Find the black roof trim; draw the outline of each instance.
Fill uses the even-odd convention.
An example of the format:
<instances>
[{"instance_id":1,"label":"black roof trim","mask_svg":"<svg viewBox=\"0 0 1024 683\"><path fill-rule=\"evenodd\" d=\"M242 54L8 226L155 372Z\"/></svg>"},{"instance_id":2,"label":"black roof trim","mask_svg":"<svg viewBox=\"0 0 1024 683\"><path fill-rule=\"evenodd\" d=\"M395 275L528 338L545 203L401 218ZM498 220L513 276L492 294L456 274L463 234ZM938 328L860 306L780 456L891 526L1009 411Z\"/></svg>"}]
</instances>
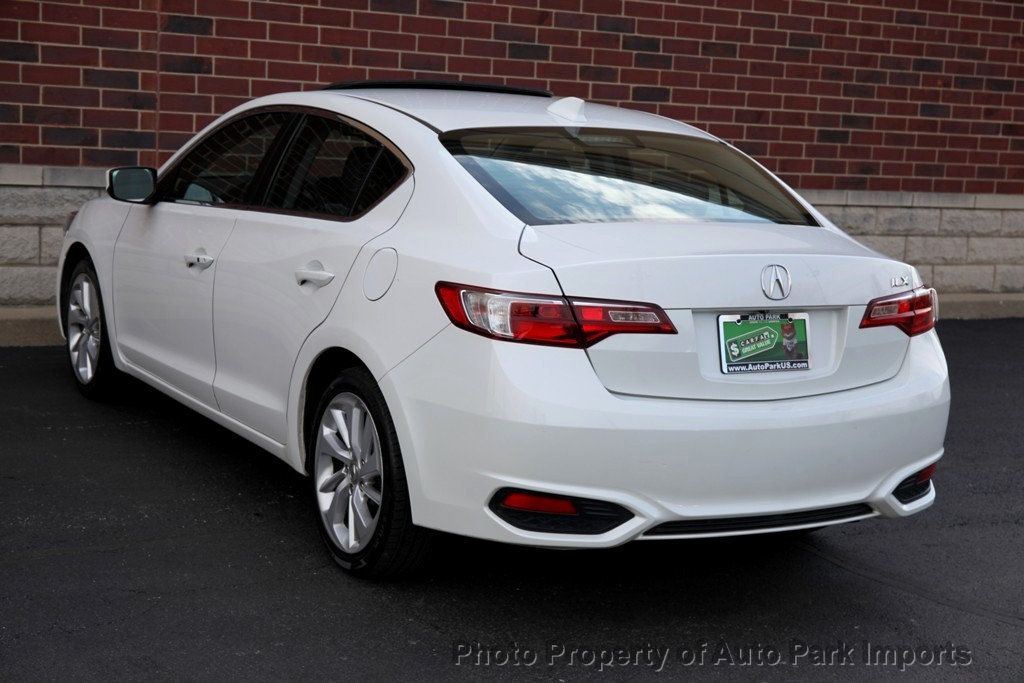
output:
<instances>
[{"instance_id":1,"label":"black roof trim","mask_svg":"<svg viewBox=\"0 0 1024 683\"><path fill-rule=\"evenodd\" d=\"M388 89L422 89L484 92L553 98L552 92L545 90L503 85L451 80L410 80L377 80L351 81L335 83L325 86L324 90Z\"/></svg>"}]
</instances>

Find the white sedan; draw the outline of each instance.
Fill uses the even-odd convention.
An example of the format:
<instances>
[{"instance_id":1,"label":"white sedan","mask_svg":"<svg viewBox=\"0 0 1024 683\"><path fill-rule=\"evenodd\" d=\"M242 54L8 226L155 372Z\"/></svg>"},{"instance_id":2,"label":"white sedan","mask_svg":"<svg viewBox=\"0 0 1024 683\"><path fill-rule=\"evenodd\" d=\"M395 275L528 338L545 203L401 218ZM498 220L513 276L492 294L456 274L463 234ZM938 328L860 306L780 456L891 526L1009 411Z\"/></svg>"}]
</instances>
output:
<instances>
[{"instance_id":1,"label":"white sedan","mask_svg":"<svg viewBox=\"0 0 1024 683\"><path fill-rule=\"evenodd\" d=\"M242 105L211 124L158 170L131 166L110 171L108 196L86 203L72 222L64 243L58 285L59 315L74 379L88 397L110 393L122 373L139 378L310 475L310 499L329 550L343 568L365 575L394 575L418 565L427 553L434 530L534 546L608 547L639 539L675 539L809 529L873 517L903 518L933 504L931 475L942 453L950 397L945 359L934 329L938 301L913 267L878 254L848 237L780 180L731 145L690 126L657 116L523 89L464 84L377 82L268 96Z\"/></svg>"}]
</instances>

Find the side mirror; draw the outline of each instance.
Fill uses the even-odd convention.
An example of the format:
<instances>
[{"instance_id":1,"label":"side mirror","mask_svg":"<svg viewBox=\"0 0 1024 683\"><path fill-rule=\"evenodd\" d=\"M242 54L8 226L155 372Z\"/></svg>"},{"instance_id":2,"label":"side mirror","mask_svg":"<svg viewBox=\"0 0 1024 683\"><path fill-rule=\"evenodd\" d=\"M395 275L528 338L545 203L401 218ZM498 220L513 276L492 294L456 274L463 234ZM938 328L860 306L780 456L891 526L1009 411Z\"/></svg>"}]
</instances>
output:
<instances>
[{"instance_id":1,"label":"side mirror","mask_svg":"<svg viewBox=\"0 0 1024 683\"><path fill-rule=\"evenodd\" d=\"M157 176L156 170L149 167L120 167L108 171L108 178L107 191L110 196L117 200L135 203L145 203L155 192Z\"/></svg>"}]
</instances>

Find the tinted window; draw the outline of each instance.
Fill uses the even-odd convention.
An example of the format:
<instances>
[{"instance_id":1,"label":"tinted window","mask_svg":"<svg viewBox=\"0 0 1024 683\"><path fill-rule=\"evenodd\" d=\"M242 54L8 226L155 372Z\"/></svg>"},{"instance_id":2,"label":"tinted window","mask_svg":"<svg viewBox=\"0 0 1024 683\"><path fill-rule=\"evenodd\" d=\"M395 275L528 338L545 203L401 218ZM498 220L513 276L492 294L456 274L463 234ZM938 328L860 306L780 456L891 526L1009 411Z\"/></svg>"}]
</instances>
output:
<instances>
[{"instance_id":1,"label":"tinted window","mask_svg":"<svg viewBox=\"0 0 1024 683\"><path fill-rule=\"evenodd\" d=\"M386 194L405 176L406 170L400 160L373 137L344 122L316 116L308 116L282 161L267 197L267 205L277 209L323 214L343 218L360 214Z\"/></svg>"},{"instance_id":2,"label":"tinted window","mask_svg":"<svg viewBox=\"0 0 1024 683\"><path fill-rule=\"evenodd\" d=\"M769 176L742 155L720 142L686 136L618 130L551 128L524 128L520 129L455 131L440 138L446 147L480 183L520 219L529 224L649 221L686 222L768 222L816 226L814 219Z\"/></svg>"},{"instance_id":3,"label":"tinted window","mask_svg":"<svg viewBox=\"0 0 1024 683\"><path fill-rule=\"evenodd\" d=\"M386 148L382 147L381 151L366 180L353 208L353 215L357 215L367 210L388 193L405 177L407 170L402 161Z\"/></svg>"},{"instance_id":4,"label":"tinted window","mask_svg":"<svg viewBox=\"0 0 1024 683\"><path fill-rule=\"evenodd\" d=\"M186 156L178 167L169 195L171 199L234 204L245 203L247 191L274 139L290 115L285 113L275 112L254 115L240 119L225 126L202 141Z\"/></svg>"}]
</instances>

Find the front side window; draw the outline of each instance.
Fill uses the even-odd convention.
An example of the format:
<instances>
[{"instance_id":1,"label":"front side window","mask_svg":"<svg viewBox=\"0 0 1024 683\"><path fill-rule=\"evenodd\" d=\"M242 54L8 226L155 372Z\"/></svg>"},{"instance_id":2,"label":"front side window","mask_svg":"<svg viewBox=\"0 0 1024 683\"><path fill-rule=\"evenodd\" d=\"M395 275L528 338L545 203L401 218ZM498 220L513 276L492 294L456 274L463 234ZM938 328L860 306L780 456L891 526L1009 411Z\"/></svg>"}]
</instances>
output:
<instances>
[{"instance_id":1,"label":"front side window","mask_svg":"<svg viewBox=\"0 0 1024 683\"><path fill-rule=\"evenodd\" d=\"M250 187L264 158L267 154L276 136L291 116L282 112L268 112L248 116L229 123L200 142L188 153L176 169L167 199L217 204L244 204Z\"/></svg>"},{"instance_id":2,"label":"front side window","mask_svg":"<svg viewBox=\"0 0 1024 683\"><path fill-rule=\"evenodd\" d=\"M492 130L462 130L441 135L441 142L494 197L525 223L533 225L573 223L657 221L662 222L762 222L817 226L813 218L772 178L738 152L720 142L681 135L621 130L553 127Z\"/></svg>"},{"instance_id":3,"label":"front side window","mask_svg":"<svg viewBox=\"0 0 1024 683\"><path fill-rule=\"evenodd\" d=\"M373 137L344 121L309 115L281 162L267 197L266 205L271 208L343 218L357 216L375 204L406 176L406 168L394 154Z\"/></svg>"}]
</instances>

